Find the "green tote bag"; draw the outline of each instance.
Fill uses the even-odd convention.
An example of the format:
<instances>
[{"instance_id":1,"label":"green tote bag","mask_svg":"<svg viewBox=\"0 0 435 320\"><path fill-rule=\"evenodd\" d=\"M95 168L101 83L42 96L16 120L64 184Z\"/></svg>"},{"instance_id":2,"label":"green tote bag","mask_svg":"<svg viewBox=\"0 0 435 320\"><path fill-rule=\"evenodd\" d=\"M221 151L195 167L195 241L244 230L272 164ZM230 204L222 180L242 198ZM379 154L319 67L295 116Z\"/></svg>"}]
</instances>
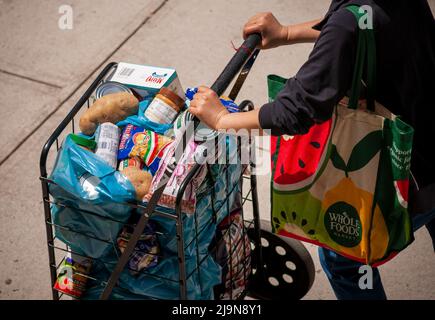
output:
<instances>
[{"instance_id":1,"label":"green tote bag","mask_svg":"<svg viewBox=\"0 0 435 320\"><path fill-rule=\"evenodd\" d=\"M271 217L272 227L275 233L305 241L330 249L353 260L376 266L389 260L413 241L413 236L410 219L407 209L408 191L413 129L374 100L374 85L376 65L376 56L373 29L359 29L357 55L350 98L345 98L335 107L332 118L320 124L314 125L307 134L294 136L271 136L272 177L271 186ZM271 74L268 78L269 98L272 102L278 93L284 86L286 79ZM365 68L367 72L367 100L359 100L362 75ZM346 7L359 19L362 15L357 6Z\"/></svg>"}]
</instances>

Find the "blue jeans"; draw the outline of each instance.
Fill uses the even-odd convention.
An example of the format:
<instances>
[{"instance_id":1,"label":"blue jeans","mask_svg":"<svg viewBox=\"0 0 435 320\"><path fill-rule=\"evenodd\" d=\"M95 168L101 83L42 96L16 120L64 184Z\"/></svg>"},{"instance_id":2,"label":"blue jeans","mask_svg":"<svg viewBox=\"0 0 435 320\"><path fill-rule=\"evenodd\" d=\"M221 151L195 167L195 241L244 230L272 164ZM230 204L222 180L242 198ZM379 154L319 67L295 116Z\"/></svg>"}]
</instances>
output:
<instances>
[{"instance_id":1,"label":"blue jeans","mask_svg":"<svg viewBox=\"0 0 435 320\"><path fill-rule=\"evenodd\" d=\"M319 248L319 254L320 262L338 300L386 300L386 295L382 283L379 272L377 268L373 268L373 289L361 290L358 284L363 274L359 274L359 269L362 265L361 263L348 259L328 249ZM426 213L417 215L413 219L413 226L414 232L425 224L433 241L434 251L435 249L435 209Z\"/></svg>"}]
</instances>

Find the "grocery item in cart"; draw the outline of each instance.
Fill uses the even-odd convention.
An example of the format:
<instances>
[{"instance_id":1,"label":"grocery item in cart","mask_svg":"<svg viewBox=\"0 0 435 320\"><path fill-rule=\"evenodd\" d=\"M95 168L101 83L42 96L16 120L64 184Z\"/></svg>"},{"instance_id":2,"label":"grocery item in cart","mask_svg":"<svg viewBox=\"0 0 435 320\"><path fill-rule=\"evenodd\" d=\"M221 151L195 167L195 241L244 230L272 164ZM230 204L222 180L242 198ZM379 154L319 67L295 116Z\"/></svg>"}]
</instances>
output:
<instances>
[{"instance_id":1,"label":"grocery item in cart","mask_svg":"<svg viewBox=\"0 0 435 320\"><path fill-rule=\"evenodd\" d=\"M166 87L170 89L183 99L185 98L184 92L177 74L176 70L171 68L165 68L149 66L120 62L117 67L116 71L110 79L112 81L119 82L133 89L145 99L152 98L158 93L161 88Z\"/></svg>"},{"instance_id":2,"label":"grocery item in cart","mask_svg":"<svg viewBox=\"0 0 435 320\"><path fill-rule=\"evenodd\" d=\"M251 272L251 268L250 257L251 253L250 242L246 232L244 229L243 217L241 213L241 208L234 211L219 224L217 230L217 240L216 259L222 268L222 284L216 287L215 291L219 298L224 300L233 299L237 299L246 289L247 283L246 281Z\"/></svg>"},{"instance_id":3,"label":"grocery item in cart","mask_svg":"<svg viewBox=\"0 0 435 320\"><path fill-rule=\"evenodd\" d=\"M117 126L124 127L130 124L139 127L152 131L158 134L163 135L171 137L165 133L173 127L173 123L169 123L165 124L154 122L149 119L145 116L145 112L152 101L151 99L147 99L149 100L144 100L140 102L137 114L132 115L121 121L117 123Z\"/></svg>"},{"instance_id":4,"label":"grocery item in cart","mask_svg":"<svg viewBox=\"0 0 435 320\"><path fill-rule=\"evenodd\" d=\"M182 183L192 168L195 164L195 157L198 147L198 146L192 139L187 146L173 173L164 190L158 203L160 205L169 208L175 208L177 194ZM196 196L196 190L197 188L205 178L206 172L205 167L202 167L197 175L191 180L184 193L181 205L183 212L192 214L195 210ZM153 179L150 191L145 197L143 201L148 201L151 199L152 193L158 189L160 181L170 160L170 156L174 150L175 144L174 144L167 150L167 154L163 158L162 162Z\"/></svg>"},{"instance_id":5,"label":"grocery item in cart","mask_svg":"<svg viewBox=\"0 0 435 320\"><path fill-rule=\"evenodd\" d=\"M174 141L167 137L146 129L129 124L124 128L119 146L118 159L121 160L131 157L137 157L141 159L152 174L154 175L158 168L161 158L162 158L166 148Z\"/></svg>"},{"instance_id":6,"label":"grocery item in cart","mask_svg":"<svg viewBox=\"0 0 435 320\"><path fill-rule=\"evenodd\" d=\"M68 253L68 254L60 265L59 270L58 277L54 286L54 289L58 291L66 294L75 298L80 298L85 291L89 273L90 273L92 265L92 260L74 254Z\"/></svg>"},{"instance_id":7,"label":"grocery item in cart","mask_svg":"<svg viewBox=\"0 0 435 320\"><path fill-rule=\"evenodd\" d=\"M239 106L232 100L229 97L225 96L221 96L220 99L221 102L227 110L231 113L235 113L240 111Z\"/></svg>"},{"instance_id":8,"label":"grocery item in cart","mask_svg":"<svg viewBox=\"0 0 435 320\"><path fill-rule=\"evenodd\" d=\"M147 171L145 171L139 168L134 166L130 166L122 170L121 173L130 181L133 186L135 190L137 200L142 201L143 197L148 193L150 188L152 179L152 175Z\"/></svg>"},{"instance_id":9,"label":"grocery item in cart","mask_svg":"<svg viewBox=\"0 0 435 320\"><path fill-rule=\"evenodd\" d=\"M128 263L128 267L132 275L136 275L141 271L156 266L158 263L158 254L160 253L160 249L156 234L156 227L153 221L149 221L145 228L131 255ZM133 228L129 226L125 226L119 236L117 240L118 247L121 253L124 251L130 239L133 232Z\"/></svg>"},{"instance_id":10,"label":"grocery item in cart","mask_svg":"<svg viewBox=\"0 0 435 320\"><path fill-rule=\"evenodd\" d=\"M161 124L168 124L173 122L183 107L184 105L184 100L170 89L163 87L154 98L145 111L144 115L151 121Z\"/></svg>"},{"instance_id":11,"label":"grocery item in cart","mask_svg":"<svg viewBox=\"0 0 435 320\"><path fill-rule=\"evenodd\" d=\"M121 160L118 166L118 170L121 171L122 171L128 167L136 167L140 169L143 169L144 164L140 159L139 157L133 157L131 158L127 158L123 160Z\"/></svg>"},{"instance_id":12,"label":"grocery item in cart","mask_svg":"<svg viewBox=\"0 0 435 320\"><path fill-rule=\"evenodd\" d=\"M95 136L95 140L97 144L95 151L95 154L106 161L110 166L116 169L117 165L117 156L119 143L120 133L120 129L115 125L109 122L106 122L99 125Z\"/></svg>"},{"instance_id":13,"label":"grocery item in cart","mask_svg":"<svg viewBox=\"0 0 435 320\"><path fill-rule=\"evenodd\" d=\"M124 85L123 84L112 81L106 81L99 85L90 99L91 99L92 103L104 96L111 94L122 92L126 92L131 94L135 94L134 93L131 89Z\"/></svg>"},{"instance_id":14,"label":"grocery item in cart","mask_svg":"<svg viewBox=\"0 0 435 320\"><path fill-rule=\"evenodd\" d=\"M89 109L87 109L80 119L79 126L82 132L87 135L93 135L99 124L106 122L117 123L134 114L137 114L139 101L134 95L126 92L117 93L106 95L95 101Z\"/></svg>"}]
</instances>

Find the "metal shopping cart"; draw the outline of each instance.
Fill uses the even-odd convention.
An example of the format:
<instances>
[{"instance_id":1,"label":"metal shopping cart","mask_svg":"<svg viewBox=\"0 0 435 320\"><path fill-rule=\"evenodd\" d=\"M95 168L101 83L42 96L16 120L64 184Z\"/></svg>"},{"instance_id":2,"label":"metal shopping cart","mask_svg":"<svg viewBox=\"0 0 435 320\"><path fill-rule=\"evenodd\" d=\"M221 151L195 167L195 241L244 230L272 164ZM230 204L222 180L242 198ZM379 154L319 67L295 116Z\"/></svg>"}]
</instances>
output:
<instances>
[{"instance_id":1,"label":"metal shopping cart","mask_svg":"<svg viewBox=\"0 0 435 320\"><path fill-rule=\"evenodd\" d=\"M230 292L230 299L242 299L247 296L260 299L300 299L308 292L314 280L314 265L308 252L300 242L293 239L283 238L272 233L269 222L260 220L256 177L254 173L255 159L251 158L250 165L243 165L238 178L239 186L238 192L244 209L250 204L252 213L250 218L242 209L243 227L243 235L249 239L249 248L242 247L250 253L246 257L249 268L244 264L238 275L242 274L243 282L247 284L241 292ZM90 277L92 282L98 281L103 290L99 298L109 300L114 289L118 290L120 274L125 268L148 221L154 217L173 220L176 226L176 242L178 267L176 283L179 289L179 299L187 299L187 283L191 277L201 277L201 265L205 259L197 259L194 270L187 270L185 249L193 242L187 243L184 238L183 225L185 215L182 210L181 200L186 189L190 182L205 164L195 164L180 186L174 211L170 214L159 209L158 201L164 189L164 185L158 189L147 203L125 203L124 205L140 212L140 218L132 224L133 232L127 245L113 267L109 276L103 280ZM65 133L75 132L75 118L81 109L90 106L91 95L116 67L117 63L111 63L106 66L49 138L42 150L40 161L40 169L50 271L52 288L56 282L60 266L67 253L74 253L69 246L57 240L56 229L64 227L53 222L51 209L53 205L68 207L72 205L53 198L49 186L56 183L49 178L49 163L60 150L60 140ZM239 72L238 78L228 97L234 101L259 52L255 49L260 40L260 35L251 35L234 55L211 88L220 96ZM252 110L254 106L251 101L245 100L239 104L240 111ZM220 240L215 237L209 249L209 255L215 255ZM174 163L170 164L165 175L169 177L179 159L175 156ZM228 200L231 190L229 185L221 205L228 205ZM194 239L204 232L204 228L200 229L196 223L194 230ZM80 213L96 216L102 219L108 219L91 210ZM64 296L57 291L52 289L53 299L58 300ZM249 139L246 146L253 151L255 139ZM189 130L185 130L184 142L189 140ZM221 173L229 175L224 163ZM238 149L240 150L242 142L238 137ZM67 232L80 233L78 229ZM210 215L210 223L216 218ZM237 287L232 282L230 288ZM192 125L197 126L198 122L194 121ZM177 149L184 147L180 143ZM232 259L230 250L228 259ZM107 239L96 239L101 242ZM81 236L94 237L86 234ZM150 276L159 277L155 274Z\"/></svg>"}]
</instances>

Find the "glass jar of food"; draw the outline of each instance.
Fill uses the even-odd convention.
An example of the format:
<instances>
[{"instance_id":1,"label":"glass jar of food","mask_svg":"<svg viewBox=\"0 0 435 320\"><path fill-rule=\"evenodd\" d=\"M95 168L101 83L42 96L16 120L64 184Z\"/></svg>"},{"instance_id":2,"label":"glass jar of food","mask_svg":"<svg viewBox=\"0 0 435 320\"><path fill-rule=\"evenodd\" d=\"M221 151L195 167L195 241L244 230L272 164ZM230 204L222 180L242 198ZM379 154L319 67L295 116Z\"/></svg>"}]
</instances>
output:
<instances>
[{"instance_id":1,"label":"glass jar of food","mask_svg":"<svg viewBox=\"0 0 435 320\"><path fill-rule=\"evenodd\" d=\"M184 103L183 99L171 90L163 86L147 108L144 114L146 118L153 122L161 124L168 124L173 122L183 107Z\"/></svg>"}]
</instances>

